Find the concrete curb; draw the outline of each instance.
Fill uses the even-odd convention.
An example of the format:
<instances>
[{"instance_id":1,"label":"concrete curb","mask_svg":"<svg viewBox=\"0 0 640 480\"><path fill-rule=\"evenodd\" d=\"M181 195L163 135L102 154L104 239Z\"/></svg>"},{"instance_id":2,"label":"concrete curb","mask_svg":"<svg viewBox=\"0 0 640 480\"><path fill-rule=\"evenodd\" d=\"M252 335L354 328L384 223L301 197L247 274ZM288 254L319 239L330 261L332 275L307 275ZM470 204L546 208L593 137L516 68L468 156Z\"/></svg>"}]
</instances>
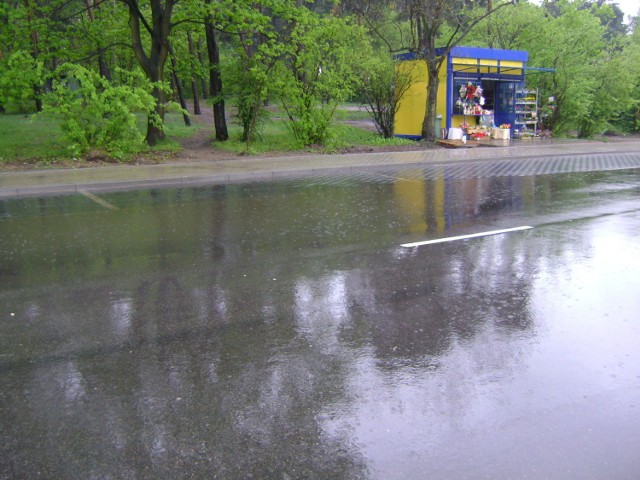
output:
<instances>
[{"instance_id":1,"label":"concrete curb","mask_svg":"<svg viewBox=\"0 0 640 480\"><path fill-rule=\"evenodd\" d=\"M481 163L489 161L501 161L603 154L640 153L640 141L630 141L609 143L590 141L557 141L545 140L524 145L489 148L423 150L403 152L377 152L352 154L239 159L214 162L177 163L143 166L125 166L81 169L47 170L0 173L0 198L14 198L74 194L80 191L105 192L150 188L162 188L232 183L238 183L311 177L318 175L340 174L355 170L367 170L375 168L420 167L439 165Z\"/></svg>"}]
</instances>

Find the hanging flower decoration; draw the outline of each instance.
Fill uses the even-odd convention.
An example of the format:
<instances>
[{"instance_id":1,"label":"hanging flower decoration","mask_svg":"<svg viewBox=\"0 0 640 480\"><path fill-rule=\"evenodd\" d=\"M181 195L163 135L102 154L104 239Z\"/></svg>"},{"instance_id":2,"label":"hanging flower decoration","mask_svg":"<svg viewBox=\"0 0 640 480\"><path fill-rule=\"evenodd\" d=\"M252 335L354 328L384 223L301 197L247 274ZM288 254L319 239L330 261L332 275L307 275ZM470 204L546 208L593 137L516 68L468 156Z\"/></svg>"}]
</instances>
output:
<instances>
[{"instance_id":1,"label":"hanging flower decoration","mask_svg":"<svg viewBox=\"0 0 640 480\"><path fill-rule=\"evenodd\" d=\"M471 100L475 98L476 94L476 87L470 83L469 83L466 88L466 98L469 100Z\"/></svg>"}]
</instances>

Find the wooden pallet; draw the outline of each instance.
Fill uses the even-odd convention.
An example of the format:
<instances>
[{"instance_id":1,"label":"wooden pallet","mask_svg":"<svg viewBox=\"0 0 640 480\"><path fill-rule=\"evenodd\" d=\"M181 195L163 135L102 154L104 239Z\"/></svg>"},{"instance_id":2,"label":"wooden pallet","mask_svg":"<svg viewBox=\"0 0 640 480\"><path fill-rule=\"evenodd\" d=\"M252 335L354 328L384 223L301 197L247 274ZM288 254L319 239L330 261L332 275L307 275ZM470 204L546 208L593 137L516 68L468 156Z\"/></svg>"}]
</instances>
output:
<instances>
[{"instance_id":1,"label":"wooden pallet","mask_svg":"<svg viewBox=\"0 0 640 480\"><path fill-rule=\"evenodd\" d=\"M462 142L462 140L451 140L441 139L436 142L448 148L472 148L480 146L477 142L473 141L468 141L465 143Z\"/></svg>"}]
</instances>

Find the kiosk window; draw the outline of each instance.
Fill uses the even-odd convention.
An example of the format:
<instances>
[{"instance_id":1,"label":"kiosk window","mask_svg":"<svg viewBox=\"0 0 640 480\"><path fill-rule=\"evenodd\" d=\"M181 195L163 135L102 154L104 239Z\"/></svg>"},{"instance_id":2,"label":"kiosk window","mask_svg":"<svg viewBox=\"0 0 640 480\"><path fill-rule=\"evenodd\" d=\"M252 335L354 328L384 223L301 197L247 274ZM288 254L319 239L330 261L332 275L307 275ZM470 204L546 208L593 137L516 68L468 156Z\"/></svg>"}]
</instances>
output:
<instances>
[{"instance_id":1,"label":"kiosk window","mask_svg":"<svg viewBox=\"0 0 640 480\"><path fill-rule=\"evenodd\" d=\"M495 90L496 82L491 80L484 81L475 79L455 79L453 85L453 99L452 111L454 115L480 115L493 113L495 100Z\"/></svg>"}]
</instances>

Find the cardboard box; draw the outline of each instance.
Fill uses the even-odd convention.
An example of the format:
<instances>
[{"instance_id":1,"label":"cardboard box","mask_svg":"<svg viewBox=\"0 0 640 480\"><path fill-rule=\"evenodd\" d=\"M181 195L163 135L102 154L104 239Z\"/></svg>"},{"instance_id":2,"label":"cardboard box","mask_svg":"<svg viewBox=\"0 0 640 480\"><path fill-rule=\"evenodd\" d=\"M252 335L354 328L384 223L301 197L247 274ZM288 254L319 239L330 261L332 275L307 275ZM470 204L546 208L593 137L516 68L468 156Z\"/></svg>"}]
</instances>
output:
<instances>
[{"instance_id":1,"label":"cardboard box","mask_svg":"<svg viewBox=\"0 0 640 480\"><path fill-rule=\"evenodd\" d=\"M491 134L492 138L496 139L509 140L511 132L510 129L493 128Z\"/></svg>"}]
</instances>

